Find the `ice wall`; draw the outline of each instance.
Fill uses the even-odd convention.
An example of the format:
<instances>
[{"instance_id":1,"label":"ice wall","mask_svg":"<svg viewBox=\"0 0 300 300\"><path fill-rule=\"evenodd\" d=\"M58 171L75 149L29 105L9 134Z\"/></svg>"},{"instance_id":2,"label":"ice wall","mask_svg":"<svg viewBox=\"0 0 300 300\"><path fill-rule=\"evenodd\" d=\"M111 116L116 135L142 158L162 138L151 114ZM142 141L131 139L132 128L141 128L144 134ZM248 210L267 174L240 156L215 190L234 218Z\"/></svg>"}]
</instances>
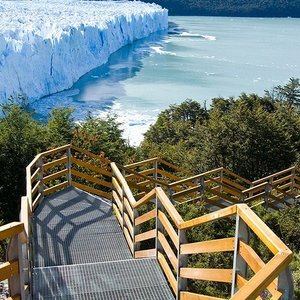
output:
<instances>
[{"instance_id":1,"label":"ice wall","mask_svg":"<svg viewBox=\"0 0 300 300\"><path fill-rule=\"evenodd\" d=\"M52 1L40 0L27 1L21 0L11 1L1 0L0 6L0 102L12 95L21 94L25 95L30 99L39 98L68 88L84 74L94 68L106 62L110 54L134 40L148 36L151 32L167 29L167 11L156 4L148 4L136 1L85 1L71 0L67 1L57 0Z\"/></svg>"}]
</instances>

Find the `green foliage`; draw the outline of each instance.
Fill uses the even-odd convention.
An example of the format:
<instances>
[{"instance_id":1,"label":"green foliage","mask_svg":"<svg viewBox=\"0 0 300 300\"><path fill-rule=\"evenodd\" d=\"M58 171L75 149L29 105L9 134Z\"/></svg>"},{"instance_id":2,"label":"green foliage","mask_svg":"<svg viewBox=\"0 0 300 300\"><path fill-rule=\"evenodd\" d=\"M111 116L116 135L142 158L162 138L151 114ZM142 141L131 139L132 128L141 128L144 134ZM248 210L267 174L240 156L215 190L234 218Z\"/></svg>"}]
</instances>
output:
<instances>
[{"instance_id":1,"label":"green foliage","mask_svg":"<svg viewBox=\"0 0 300 300\"><path fill-rule=\"evenodd\" d=\"M46 146L46 131L44 126L40 125L32 118L31 114L27 112L21 107L14 105L6 105L1 107L4 116L0 121L0 163L1 167L0 186L0 218L6 221L17 220L21 196L25 195L25 169L27 165L39 151L44 150Z\"/></svg>"},{"instance_id":2,"label":"green foliage","mask_svg":"<svg viewBox=\"0 0 300 300\"><path fill-rule=\"evenodd\" d=\"M144 141L141 146L141 150L145 157L159 156L195 173L200 173L207 170L223 166L251 180L257 179L285 168L293 164L299 159L300 141L300 115L295 103L288 100L286 94L295 99L297 92L287 92L288 90L297 91L300 87L294 80L291 87L291 82L281 88L276 97L272 98L268 95L261 97L255 94L242 94L236 99L217 98L213 99L211 108L207 110L201 107L197 102L189 100L179 105L174 105L159 114L157 122L146 132ZM186 113L180 113L190 109L189 114L195 116L191 118L185 118ZM191 113L194 108L194 114Z\"/></svg>"},{"instance_id":3,"label":"green foliage","mask_svg":"<svg viewBox=\"0 0 300 300\"><path fill-rule=\"evenodd\" d=\"M72 116L74 109L66 107L67 108L54 108L49 116L47 130L48 128L48 137L51 142L51 146L60 146L71 143L73 135L74 125L74 120Z\"/></svg>"},{"instance_id":4,"label":"green foliage","mask_svg":"<svg viewBox=\"0 0 300 300\"><path fill-rule=\"evenodd\" d=\"M239 16L262 17L300 17L300 8L299 1L291 0L286 1L282 0L273 1L271 0L257 0L253 1L247 0L239 1L241 0L229 0L225 1L215 0L155 0L156 3L161 5L169 10L169 15L196 15L229 16ZM145 0L145 2L152 2L152 0Z\"/></svg>"},{"instance_id":5,"label":"green foliage","mask_svg":"<svg viewBox=\"0 0 300 300\"><path fill-rule=\"evenodd\" d=\"M17 100L11 99L2 108L3 117L0 120L0 163L1 167L0 186L0 218L7 222L18 220L21 196L26 194L25 184L26 172L25 174L26 167L38 153L54 147L61 146L70 142L97 154L104 152L110 159L120 162L124 161L128 153L134 152L125 142L121 135L122 133L115 118L111 117L105 120L88 117L86 121L78 125L75 124L72 116L73 109L69 108L59 108L55 109L50 113L48 124L39 124L26 109L27 107L25 99L19 96Z\"/></svg>"},{"instance_id":6,"label":"green foliage","mask_svg":"<svg viewBox=\"0 0 300 300\"><path fill-rule=\"evenodd\" d=\"M95 118L88 116L85 121L76 126L72 140L72 144L76 145L93 153L99 153L103 152L110 159L117 162L122 163L124 162L127 155L127 151L130 151L130 148L122 137L122 132L123 132L120 128L121 123L118 123L115 116L110 116L105 119Z\"/></svg>"}]
</instances>

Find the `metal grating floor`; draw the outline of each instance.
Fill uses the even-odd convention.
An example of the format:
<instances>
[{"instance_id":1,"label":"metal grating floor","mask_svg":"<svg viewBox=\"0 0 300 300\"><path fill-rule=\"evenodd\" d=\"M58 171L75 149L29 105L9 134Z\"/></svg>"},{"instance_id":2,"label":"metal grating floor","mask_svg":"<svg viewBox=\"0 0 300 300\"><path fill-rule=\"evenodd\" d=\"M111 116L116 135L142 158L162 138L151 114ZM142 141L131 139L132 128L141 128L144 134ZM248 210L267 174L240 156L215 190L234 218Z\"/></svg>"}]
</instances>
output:
<instances>
[{"instance_id":1,"label":"metal grating floor","mask_svg":"<svg viewBox=\"0 0 300 300\"><path fill-rule=\"evenodd\" d=\"M132 257L118 222L113 214L111 205L103 199L92 196L76 188L68 188L44 199L35 212L33 219L33 239L34 267L40 267L109 261L133 258Z\"/></svg>"},{"instance_id":2,"label":"metal grating floor","mask_svg":"<svg viewBox=\"0 0 300 300\"><path fill-rule=\"evenodd\" d=\"M32 242L33 246L33 254L32 291L33 299L100 299L127 300L125 299L144 300L174 300L174 297L156 259L133 259L122 231L113 213L110 203L104 199L91 195L75 188L71 187L45 198L34 213L32 225L34 238Z\"/></svg>"},{"instance_id":3,"label":"metal grating floor","mask_svg":"<svg viewBox=\"0 0 300 300\"><path fill-rule=\"evenodd\" d=\"M126 299L143 300L175 300L169 288L156 259L140 259L134 260L130 260L79 265L74 265L43 268L37 268L34 270L35 284L33 288L34 299L94 299L105 300L109 299L120 300Z\"/></svg>"}]
</instances>

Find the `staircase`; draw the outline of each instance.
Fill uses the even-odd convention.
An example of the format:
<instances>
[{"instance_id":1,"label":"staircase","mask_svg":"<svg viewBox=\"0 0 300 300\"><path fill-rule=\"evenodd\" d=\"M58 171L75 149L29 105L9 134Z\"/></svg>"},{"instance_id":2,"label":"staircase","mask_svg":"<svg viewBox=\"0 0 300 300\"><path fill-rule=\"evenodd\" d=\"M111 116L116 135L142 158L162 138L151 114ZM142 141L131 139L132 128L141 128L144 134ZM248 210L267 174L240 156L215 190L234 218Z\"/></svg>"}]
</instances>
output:
<instances>
[{"instance_id":1,"label":"staircase","mask_svg":"<svg viewBox=\"0 0 300 300\"><path fill-rule=\"evenodd\" d=\"M288 206L299 199L300 178L298 169L294 167L287 169L256 182L251 182L228 170L221 168L197 175L192 175L165 161L155 158L125 166L118 165L105 158L71 145L67 145L37 155L27 168L27 195L21 199L20 222L11 223L0 227L0 239L11 238L6 263L0 265L0 280L9 279L11 299L151 299L210 300L223 299L197 293L190 288L190 281L205 281L226 284L231 291L229 299L264 299L266 294L273 299L292 299L293 285L288 266L292 258L292 253L249 207L263 204L270 209L280 209ZM235 233L218 239L206 241L190 241L185 237L189 231L209 223L215 224L220 220L235 220ZM215 254L230 255L233 264L229 269L203 268L192 266L188 262L203 254ZM204 201L211 213L185 221L176 209L177 204ZM263 261L250 245L255 237L270 251L270 261Z\"/></svg>"},{"instance_id":2,"label":"staircase","mask_svg":"<svg viewBox=\"0 0 300 300\"><path fill-rule=\"evenodd\" d=\"M112 213L112 206L107 200L94 196L73 187L69 187L44 199L35 212L33 219L33 253L32 286L32 299L139 299L147 299L172 300L174 297L156 259L133 259L133 258L117 220Z\"/></svg>"}]
</instances>

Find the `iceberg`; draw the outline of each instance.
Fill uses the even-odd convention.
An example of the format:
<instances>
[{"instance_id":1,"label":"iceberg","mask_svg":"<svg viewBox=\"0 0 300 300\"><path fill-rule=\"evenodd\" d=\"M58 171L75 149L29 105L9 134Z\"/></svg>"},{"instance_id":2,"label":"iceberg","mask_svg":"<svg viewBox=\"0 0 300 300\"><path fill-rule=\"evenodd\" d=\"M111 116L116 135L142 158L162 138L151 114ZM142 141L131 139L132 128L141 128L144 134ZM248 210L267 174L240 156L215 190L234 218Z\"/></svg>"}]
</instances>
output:
<instances>
[{"instance_id":1,"label":"iceberg","mask_svg":"<svg viewBox=\"0 0 300 300\"><path fill-rule=\"evenodd\" d=\"M168 25L168 12L158 5L134 1L103 1L57 0L52 1L42 0L1 0L0 6L0 102L9 97L20 94L32 99L37 99L69 88L83 75L89 71L105 63L113 52L137 39L143 38L154 32L167 29Z\"/></svg>"}]
</instances>

